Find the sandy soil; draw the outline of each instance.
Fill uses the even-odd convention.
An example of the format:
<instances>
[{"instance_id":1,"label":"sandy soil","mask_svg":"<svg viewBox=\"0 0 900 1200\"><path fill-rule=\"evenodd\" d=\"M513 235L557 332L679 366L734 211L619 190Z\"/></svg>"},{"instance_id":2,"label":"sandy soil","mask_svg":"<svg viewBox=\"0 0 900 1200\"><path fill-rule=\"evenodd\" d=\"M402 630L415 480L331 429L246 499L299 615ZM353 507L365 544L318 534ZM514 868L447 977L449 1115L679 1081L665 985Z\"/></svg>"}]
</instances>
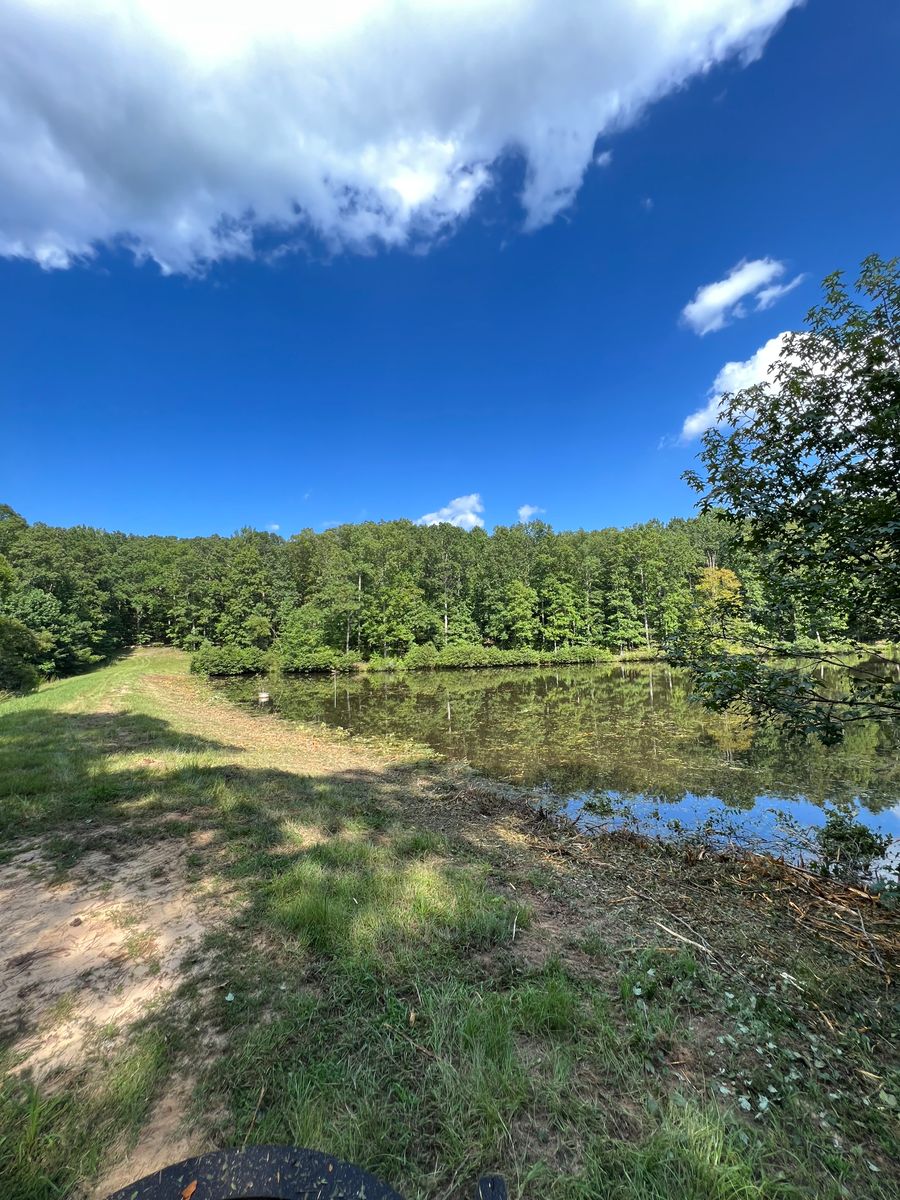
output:
<instances>
[{"instance_id":1,"label":"sandy soil","mask_svg":"<svg viewBox=\"0 0 900 1200\"><path fill-rule=\"evenodd\" d=\"M38 848L19 855L0 870L0 1035L12 1040L20 1071L28 1070L33 1078L65 1086L66 1069L79 1066L91 1035L113 1026L124 1031L145 1013L148 1005L174 990L182 980L182 962L202 938L215 914L214 898L187 881L186 857L207 839L204 835L191 835L180 845L169 840L138 848L124 862L95 851L80 861L63 882L55 881ZM155 1170L207 1149L196 1133L184 1132L184 1115L191 1103L188 1083L178 1082L154 1105L135 1150L112 1153L110 1169L86 1195L96 1200Z\"/></svg>"},{"instance_id":2,"label":"sandy soil","mask_svg":"<svg viewBox=\"0 0 900 1200\"><path fill-rule=\"evenodd\" d=\"M113 861L103 853L90 853L60 882L55 882L38 849L21 854L0 870L0 1033L13 1040L22 1065L40 1078L79 1060L89 1034L111 1024L121 1027L137 1019L149 1004L179 983L179 968L186 954L198 943L206 928L196 892L185 880L185 858L193 846L193 838L174 848L171 841L139 848L125 861Z\"/></svg>"}]
</instances>

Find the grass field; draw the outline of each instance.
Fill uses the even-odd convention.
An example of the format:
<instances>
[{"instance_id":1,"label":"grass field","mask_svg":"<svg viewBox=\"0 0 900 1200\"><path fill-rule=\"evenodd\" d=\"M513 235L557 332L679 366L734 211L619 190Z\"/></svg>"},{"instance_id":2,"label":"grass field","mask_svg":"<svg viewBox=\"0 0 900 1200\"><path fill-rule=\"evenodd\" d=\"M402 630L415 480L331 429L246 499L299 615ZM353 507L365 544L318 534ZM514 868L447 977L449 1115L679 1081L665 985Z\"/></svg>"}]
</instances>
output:
<instances>
[{"instance_id":1,"label":"grass field","mask_svg":"<svg viewBox=\"0 0 900 1200\"><path fill-rule=\"evenodd\" d=\"M612 838L589 844L550 827L513 796L447 765L385 754L230 706L187 670L185 655L150 649L0 706L0 891L4 915L0 1008L5 1078L0 1098L0 1193L7 1200L98 1195L191 1152L254 1143L288 1143L324 1149L375 1172L411 1199L471 1195L479 1173L502 1172L515 1197L741 1200L757 1197L894 1197L899 1188L897 1006L883 974L796 921L787 896L764 885L744 887L724 864Z\"/></svg>"}]
</instances>

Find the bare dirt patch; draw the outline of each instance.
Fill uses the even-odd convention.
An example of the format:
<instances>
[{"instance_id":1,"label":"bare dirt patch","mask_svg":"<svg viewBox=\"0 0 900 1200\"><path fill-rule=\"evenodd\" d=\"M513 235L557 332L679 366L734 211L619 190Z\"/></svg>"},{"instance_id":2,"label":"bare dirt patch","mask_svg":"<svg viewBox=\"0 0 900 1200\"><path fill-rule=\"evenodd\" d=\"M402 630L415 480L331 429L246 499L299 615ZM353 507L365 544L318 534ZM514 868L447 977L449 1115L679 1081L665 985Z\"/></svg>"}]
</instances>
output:
<instances>
[{"instance_id":1,"label":"bare dirt patch","mask_svg":"<svg viewBox=\"0 0 900 1200\"><path fill-rule=\"evenodd\" d=\"M191 839L177 847L170 840L139 847L123 861L96 850L82 859L64 881L55 881L38 848L18 855L0 870L0 1035L13 1046L20 1065L42 1077L58 1067L78 1063L89 1034L106 1026L127 1026L142 1016L149 1004L177 986L181 979L181 964L206 931L210 899L187 882L186 858L194 847Z\"/></svg>"}]
</instances>

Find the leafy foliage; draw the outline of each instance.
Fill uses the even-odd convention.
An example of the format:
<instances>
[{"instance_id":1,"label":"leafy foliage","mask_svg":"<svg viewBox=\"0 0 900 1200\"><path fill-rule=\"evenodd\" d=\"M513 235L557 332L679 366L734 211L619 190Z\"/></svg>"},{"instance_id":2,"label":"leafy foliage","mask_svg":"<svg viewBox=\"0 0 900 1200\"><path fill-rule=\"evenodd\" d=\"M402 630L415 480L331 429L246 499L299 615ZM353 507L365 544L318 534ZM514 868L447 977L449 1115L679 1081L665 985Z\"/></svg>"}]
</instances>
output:
<instances>
[{"instance_id":1,"label":"leafy foliage","mask_svg":"<svg viewBox=\"0 0 900 1200\"><path fill-rule=\"evenodd\" d=\"M239 675L261 671L266 665L265 655L255 647L242 647L231 643L218 646L208 643L200 647L191 660L191 668L195 673L219 676Z\"/></svg>"},{"instance_id":2,"label":"leafy foliage","mask_svg":"<svg viewBox=\"0 0 900 1200\"><path fill-rule=\"evenodd\" d=\"M8 617L0 616L0 694L7 692L17 693L29 691L36 687L40 679L40 675L35 664L38 660L41 652L41 644L35 635L17 620Z\"/></svg>"},{"instance_id":3,"label":"leafy foliage","mask_svg":"<svg viewBox=\"0 0 900 1200\"><path fill-rule=\"evenodd\" d=\"M699 517L610 529L556 533L542 521L468 532L446 524L423 528L407 521L345 525L317 534L308 528L286 540L275 534L244 528L229 538L136 537L81 527L62 529L29 524L8 506L0 506L0 549L10 568L0 570L0 606L10 646L23 625L38 641L20 652L45 675L73 674L107 658L123 646L159 642L197 651L196 670L230 674L275 664L296 671L345 669L363 661L372 669L482 666L594 661L611 651L654 654L658 648L695 667L700 692L713 708L739 703L747 712L835 742L851 719L900 714L896 663L876 657L850 674L846 696L821 694L811 674L765 665L763 655L799 648L821 656L823 644L900 639L900 264L873 258L865 261L854 300L838 274L826 279L824 304L810 312L807 331L790 337L769 381L724 400L724 427L706 434L700 471L687 477L703 495Z\"/></svg>"},{"instance_id":4,"label":"leafy foliage","mask_svg":"<svg viewBox=\"0 0 900 1200\"><path fill-rule=\"evenodd\" d=\"M853 297L838 272L824 280L824 302L809 312L806 330L789 336L768 380L723 399L722 426L705 434L700 471L685 476L702 495L701 510L722 513L765 573L768 612L754 650L773 650L773 641L810 637L816 641L848 636L863 641L900 639L900 258L886 261L874 256L864 260ZM699 650L695 644L684 656L693 660L702 691L715 706L738 702L759 718L778 717L798 732L814 731L830 742L840 739L847 722L869 716L900 718L900 689L895 668L886 659L850 676L847 693L837 700L822 698L809 675L766 667L752 658Z\"/></svg>"},{"instance_id":5,"label":"leafy foliage","mask_svg":"<svg viewBox=\"0 0 900 1200\"><path fill-rule=\"evenodd\" d=\"M866 876L873 862L885 856L893 840L889 836L876 833L840 810L830 810L827 816L825 825L817 831L816 838L824 870L840 877L856 881Z\"/></svg>"}]
</instances>

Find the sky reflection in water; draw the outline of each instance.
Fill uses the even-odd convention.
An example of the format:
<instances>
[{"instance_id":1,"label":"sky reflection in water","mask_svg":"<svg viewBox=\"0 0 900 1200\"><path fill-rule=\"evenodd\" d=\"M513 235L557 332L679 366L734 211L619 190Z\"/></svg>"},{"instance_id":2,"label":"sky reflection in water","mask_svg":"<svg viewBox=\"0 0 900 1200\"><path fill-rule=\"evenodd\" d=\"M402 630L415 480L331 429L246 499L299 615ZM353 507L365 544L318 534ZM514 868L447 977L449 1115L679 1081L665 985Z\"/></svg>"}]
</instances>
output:
<instances>
[{"instance_id":1,"label":"sky reflection in water","mask_svg":"<svg viewBox=\"0 0 900 1200\"><path fill-rule=\"evenodd\" d=\"M629 820L644 828L664 828L674 820L689 832L712 820L750 841L777 845L781 836L775 813L784 813L803 826L821 824L828 805L852 804L869 826L900 837L900 758L894 734L869 722L852 726L841 747L785 741L775 729L751 729L733 715L709 713L690 699L686 677L662 665L617 666L329 676L226 680L219 685L232 699L254 705L261 686L271 694L274 709L284 717L341 728L356 736L401 738L423 744L448 757L464 760L486 775L534 789L555 798L587 827ZM838 676L824 672L822 686L834 686Z\"/></svg>"}]
</instances>

